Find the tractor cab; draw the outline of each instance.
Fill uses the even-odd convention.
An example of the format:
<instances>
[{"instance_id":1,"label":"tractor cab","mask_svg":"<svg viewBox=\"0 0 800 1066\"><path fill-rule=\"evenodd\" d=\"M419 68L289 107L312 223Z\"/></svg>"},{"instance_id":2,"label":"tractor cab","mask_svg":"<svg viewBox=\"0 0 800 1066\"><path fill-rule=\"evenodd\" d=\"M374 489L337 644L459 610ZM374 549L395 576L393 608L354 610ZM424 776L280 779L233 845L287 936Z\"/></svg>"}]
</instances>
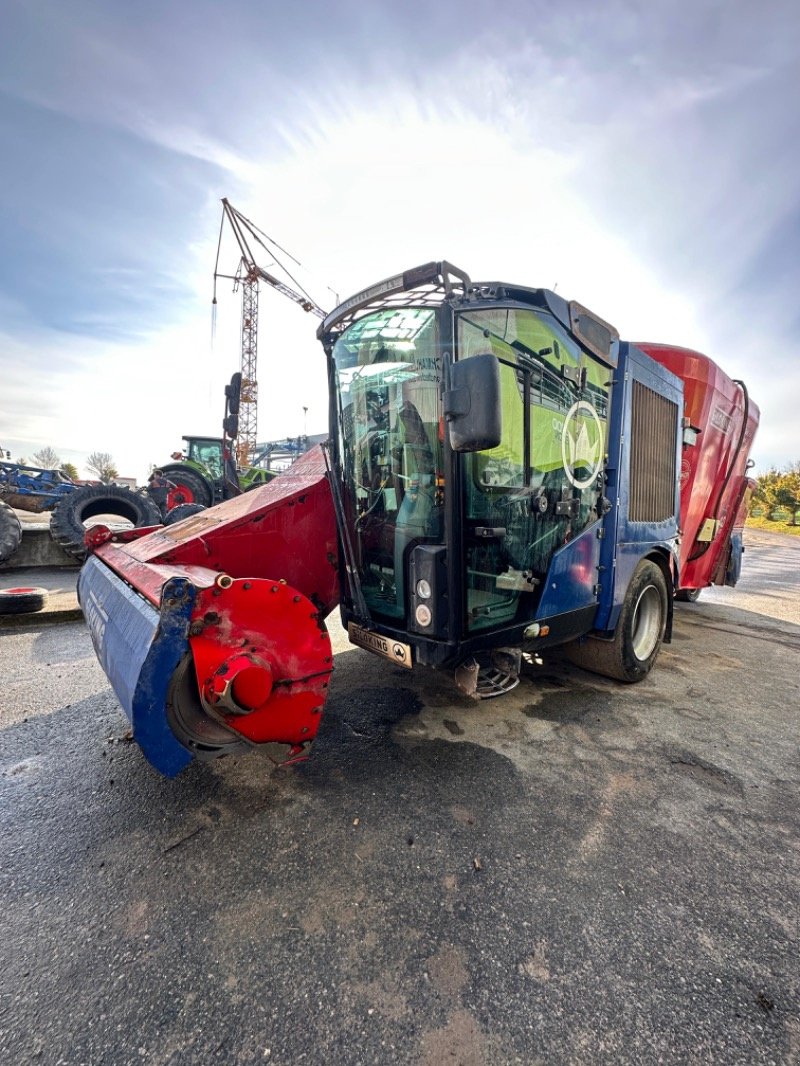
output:
<instances>
[{"instance_id":1,"label":"tractor cab","mask_svg":"<svg viewBox=\"0 0 800 1066\"><path fill-rule=\"evenodd\" d=\"M618 353L617 331L585 309L546 290L492 283L473 286L468 276L446 263L434 263L392 278L348 300L325 319L318 334L327 351L332 385L331 442L337 516L343 553L342 612L353 640L375 647L375 633L385 636L390 655L434 664L457 663L470 649L521 644L531 633L561 641L588 629L597 608L598 527L605 512L604 480L610 388Z\"/></svg>"},{"instance_id":2,"label":"tractor cab","mask_svg":"<svg viewBox=\"0 0 800 1066\"><path fill-rule=\"evenodd\" d=\"M224 462L223 454L223 438L184 436L183 439L187 446L184 452L185 459L196 464L204 470L211 479L215 481L222 478Z\"/></svg>"}]
</instances>

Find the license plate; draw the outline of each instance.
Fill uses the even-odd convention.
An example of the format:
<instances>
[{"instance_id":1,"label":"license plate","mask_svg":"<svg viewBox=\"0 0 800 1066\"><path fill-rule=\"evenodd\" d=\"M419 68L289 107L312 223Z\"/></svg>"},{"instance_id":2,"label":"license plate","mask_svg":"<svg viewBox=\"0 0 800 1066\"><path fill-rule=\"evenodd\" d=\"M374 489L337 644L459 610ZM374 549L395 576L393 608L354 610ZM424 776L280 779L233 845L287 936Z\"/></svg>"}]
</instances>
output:
<instances>
[{"instance_id":1,"label":"license plate","mask_svg":"<svg viewBox=\"0 0 800 1066\"><path fill-rule=\"evenodd\" d=\"M388 638L350 622L348 626L348 635L351 643L382 656L406 668L412 668L412 650L410 645Z\"/></svg>"}]
</instances>

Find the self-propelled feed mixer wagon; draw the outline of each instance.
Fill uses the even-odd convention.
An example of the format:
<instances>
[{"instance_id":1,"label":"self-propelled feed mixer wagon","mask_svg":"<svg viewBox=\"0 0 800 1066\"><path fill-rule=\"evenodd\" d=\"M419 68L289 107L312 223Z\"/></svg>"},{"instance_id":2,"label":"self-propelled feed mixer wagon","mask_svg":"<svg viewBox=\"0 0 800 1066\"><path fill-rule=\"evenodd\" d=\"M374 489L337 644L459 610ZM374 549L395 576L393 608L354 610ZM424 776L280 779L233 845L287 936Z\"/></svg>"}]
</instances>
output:
<instances>
[{"instance_id":1,"label":"self-propelled feed mixer wagon","mask_svg":"<svg viewBox=\"0 0 800 1066\"><path fill-rule=\"evenodd\" d=\"M461 687L481 698L504 693L518 682L521 655L561 643L579 665L628 683L644 679L671 633L674 596L738 579L749 480L745 471L759 413L744 389L701 354L671 347L623 342L614 328L590 311L549 291L502 283L476 283L444 261L428 264L380 282L339 305L320 325L330 387L330 439L269 484L168 527L114 533L96 528L86 535L92 552L79 577L79 595L99 657L147 759L164 774L173 775L191 761L266 745L281 762L303 757L318 729L333 666L325 619L337 604L351 641L405 667L453 668Z\"/></svg>"}]
</instances>

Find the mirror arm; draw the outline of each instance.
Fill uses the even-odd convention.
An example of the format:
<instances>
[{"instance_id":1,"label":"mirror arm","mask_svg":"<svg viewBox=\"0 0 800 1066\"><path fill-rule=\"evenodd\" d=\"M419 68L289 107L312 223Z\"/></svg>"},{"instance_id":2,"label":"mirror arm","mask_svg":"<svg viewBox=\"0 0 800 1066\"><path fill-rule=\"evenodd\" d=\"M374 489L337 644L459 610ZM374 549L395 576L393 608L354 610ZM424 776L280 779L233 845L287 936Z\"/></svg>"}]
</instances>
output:
<instances>
[{"instance_id":1,"label":"mirror arm","mask_svg":"<svg viewBox=\"0 0 800 1066\"><path fill-rule=\"evenodd\" d=\"M443 411L445 419L449 422L456 418L461 417L469 413L471 405L471 397L469 391L464 388L446 390L443 397Z\"/></svg>"}]
</instances>

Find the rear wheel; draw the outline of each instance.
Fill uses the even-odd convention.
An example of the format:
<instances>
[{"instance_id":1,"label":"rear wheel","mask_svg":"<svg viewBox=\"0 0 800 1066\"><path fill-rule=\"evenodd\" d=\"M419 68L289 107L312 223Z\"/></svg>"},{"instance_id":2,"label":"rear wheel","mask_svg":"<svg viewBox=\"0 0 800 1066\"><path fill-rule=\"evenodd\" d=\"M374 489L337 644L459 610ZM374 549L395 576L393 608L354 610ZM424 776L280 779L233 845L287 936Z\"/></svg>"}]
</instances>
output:
<instances>
[{"instance_id":1,"label":"rear wheel","mask_svg":"<svg viewBox=\"0 0 800 1066\"><path fill-rule=\"evenodd\" d=\"M210 506L213 501L213 492L201 474L190 468L179 465L162 468L162 473L165 479L172 484L167 490L166 505L166 513L178 506L185 504L198 504L205 507Z\"/></svg>"},{"instance_id":2,"label":"rear wheel","mask_svg":"<svg viewBox=\"0 0 800 1066\"><path fill-rule=\"evenodd\" d=\"M5 562L16 552L21 542L22 531L20 522L13 509L4 502L0 501L0 563Z\"/></svg>"},{"instance_id":3,"label":"rear wheel","mask_svg":"<svg viewBox=\"0 0 800 1066\"><path fill-rule=\"evenodd\" d=\"M64 497L52 513L50 523L50 529L53 539L69 554L80 560L86 557L84 537L90 519L105 515L137 528L162 524L158 507L150 498L125 488L110 485L79 488Z\"/></svg>"},{"instance_id":4,"label":"rear wheel","mask_svg":"<svg viewBox=\"0 0 800 1066\"><path fill-rule=\"evenodd\" d=\"M699 588L694 589L682 589L677 592L675 597L677 601L695 603L699 598L702 590Z\"/></svg>"},{"instance_id":5,"label":"rear wheel","mask_svg":"<svg viewBox=\"0 0 800 1066\"><path fill-rule=\"evenodd\" d=\"M651 560L643 560L637 568L630 582L613 639L609 641L589 636L566 646L565 651L576 665L607 677L630 683L644 679L654 664L661 646L666 626L668 607L666 580L660 567Z\"/></svg>"}]
</instances>

